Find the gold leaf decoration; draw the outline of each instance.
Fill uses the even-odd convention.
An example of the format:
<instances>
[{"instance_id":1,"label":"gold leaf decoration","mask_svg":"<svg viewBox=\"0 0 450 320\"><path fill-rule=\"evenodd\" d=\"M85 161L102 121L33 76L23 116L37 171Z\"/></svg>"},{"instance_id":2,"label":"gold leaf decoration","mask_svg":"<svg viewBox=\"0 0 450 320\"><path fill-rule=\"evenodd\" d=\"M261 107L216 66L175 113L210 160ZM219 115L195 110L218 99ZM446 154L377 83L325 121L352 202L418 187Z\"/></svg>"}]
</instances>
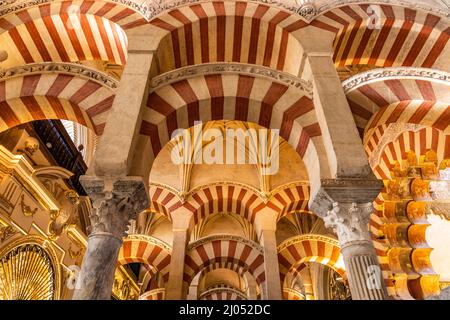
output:
<instances>
[{"instance_id":1,"label":"gold leaf decoration","mask_svg":"<svg viewBox=\"0 0 450 320\"><path fill-rule=\"evenodd\" d=\"M0 263L0 300L53 300L55 290L54 271L52 266L52 262L49 256L43 248L34 244L26 244L14 248L1 258Z\"/></svg>"}]
</instances>

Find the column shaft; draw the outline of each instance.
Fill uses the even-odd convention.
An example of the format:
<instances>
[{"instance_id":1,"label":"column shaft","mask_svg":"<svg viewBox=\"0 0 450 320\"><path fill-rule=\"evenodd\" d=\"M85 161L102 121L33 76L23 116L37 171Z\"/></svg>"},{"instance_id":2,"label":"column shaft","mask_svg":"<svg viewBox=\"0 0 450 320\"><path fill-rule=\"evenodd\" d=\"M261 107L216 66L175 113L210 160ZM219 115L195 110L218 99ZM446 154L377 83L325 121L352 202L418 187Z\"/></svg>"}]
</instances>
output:
<instances>
[{"instance_id":1,"label":"column shaft","mask_svg":"<svg viewBox=\"0 0 450 320\"><path fill-rule=\"evenodd\" d=\"M383 300L387 299L387 293L378 260L372 243L368 241L364 241L347 245L341 249L344 259L344 263L346 268L350 289L353 300Z\"/></svg>"},{"instance_id":2,"label":"column shaft","mask_svg":"<svg viewBox=\"0 0 450 320\"><path fill-rule=\"evenodd\" d=\"M338 75L334 64L332 60L332 55L312 53L308 55L308 60L312 71L314 87L314 99L315 109L318 115L318 121L321 127L331 172L333 178L343 176L347 177L365 175L369 174L370 170L365 152L355 123ZM347 119L347 121L342 121L342 119Z\"/></svg>"},{"instance_id":3,"label":"column shaft","mask_svg":"<svg viewBox=\"0 0 450 320\"><path fill-rule=\"evenodd\" d=\"M374 210L371 202L363 204L356 204L334 203L332 208L324 218L325 226L332 227L338 236L349 282L351 294L353 300L383 300L387 298L387 293L378 260L370 235L368 228L368 223L370 219L370 215Z\"/></svg>"},{"instance_id":4,"label":"column shaft","mask_svg":"<svg viewBox=\"0 0 450 320\"><path fill-rule=\"evenodd\" d=\"M83 259L81 271L77 281L75 291L73 296L73 300L107 300L111 299L111 293L113 284L117 258L122 242L121 240L108 234L98 234L90 237L89 236L87 250Z\"/></svg>"},{"instance_id":5,"label":"column shaft","mask_svg":"<svg viewBox=\"0 0 450 320\"><path fill-rule=\"evenodd\" d=\"M263 299L268 300L281 300L282 298L280 275L279 268L277 250L275 230L261 230L261 241L264 251L264 261L265 277L266 279L265 284L263 287Z\"/></svg>"},{"instance_id":6,"label":"column shaft","mask_svg":"<svg viewBox=\"0 0 450 320\"><path fill-rule=\"evenodd\" d=\"M127 60L106 125L98 146L95 157L95 173L100 176L105 175L119 176L129 174L142 120L142 115L148 95L150 78L150 70L152 65L153 55L153 51L129 51Z\"/></svg>"},{"instance_id":7,"label":"column shaft","mask_svg":"<svg viewBox=\"0 0 450 320\"><path fill-rule=\"evenodd\" d=\"M188 229L177 229L173 231L173 244L172 255L169 272L169 278L166 290L166 300L179 300L187 298L188 284L185 284L183 279L186 249L186 247L188 240Z\"/></svg>"},{"instance_id":8,"label":"column shaft","mask_svg":"<svg viewBox=\"0 0 450 320\"><path fill-rule=\"evenodd\" d=\"M75 300L107 300L111 298L115 270L117 265L117 260L123 237L125 237L131 220L136 218L137 213L148 207L148 192L140 177L129 177L118 179L109 178L104 180L97 177L82 176L80 180L83 186L93 201L92 208L90 215L91 225L89 229L88 246L84 256L80 273L78 277L73 298Z\"/></svg>"}]
</instances>

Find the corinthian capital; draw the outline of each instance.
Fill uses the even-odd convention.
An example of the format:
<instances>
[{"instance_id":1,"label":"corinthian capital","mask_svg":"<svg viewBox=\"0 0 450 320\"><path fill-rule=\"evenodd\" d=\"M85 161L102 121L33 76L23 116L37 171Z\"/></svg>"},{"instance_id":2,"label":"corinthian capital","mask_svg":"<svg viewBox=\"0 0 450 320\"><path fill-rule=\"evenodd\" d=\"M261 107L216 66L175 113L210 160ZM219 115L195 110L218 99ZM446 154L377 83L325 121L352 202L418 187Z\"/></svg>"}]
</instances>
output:
<instances>
[{"instance_id":1,"label":"corinthian capital","mask_svg":"<svg viewBox=\"0 0 450 320\"><path fill-rule=\"evenodd\" d=\"M332 206L332 210L328 210L327 215L323 218L326 227L331 227L337 235L342 246L354 241L366 241L370 240L370 234L368 228L368 223L370 219L370 216L373 211L373 207L372 203L360 204L353 203L349 204L343 204L335 202Z\"/></svg>"},{"instance_id":2,"label":"corinthian capital","mask_svg":"<svg viewBox=\"0 0 450 320\"><path fill-rule=\"evenodd\" d=\"M132 219L135 219L138 214L148 207L149 203L148 198L148 193L142 180L138 178L129 177L125 178L104 180L96 177L85 177L80 180L92 201L92 210L90 215L91 225L89 229L90 235L99 234L109 234L119 239L125 236Z\"/></svg>"}]
</instances>

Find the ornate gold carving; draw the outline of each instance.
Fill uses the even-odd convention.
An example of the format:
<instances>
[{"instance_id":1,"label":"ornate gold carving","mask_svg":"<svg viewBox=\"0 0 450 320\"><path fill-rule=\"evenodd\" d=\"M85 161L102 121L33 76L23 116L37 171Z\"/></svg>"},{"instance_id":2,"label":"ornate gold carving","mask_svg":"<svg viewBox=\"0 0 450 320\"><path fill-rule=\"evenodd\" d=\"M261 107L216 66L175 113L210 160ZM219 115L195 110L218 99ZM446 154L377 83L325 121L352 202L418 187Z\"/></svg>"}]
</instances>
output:
<instances>
[{"instance_id":1,"label":"ornate gold carving","mask_svg":"<svg viewBox=\"0 0 450 320\"><path fill-rule=\"evenodd\" d=\"M331 269L329 271L329 292L328 292L330 301L331 300L351 300L351 295L349 287L344 281L344 280L338 273Z\"/></svg>"},{"instance_id":2,"label":"ornate gold carving","mask_svg":"<svg viewBox=\"0 0 450 320\"><path fill-rule=\"evenodd\" d=\"M0 224L0 243L4 242L6 240L18 232L13 228L14 227L8 225L6 226L1 226Z\"/></svg>"},{"instance_id":3,"label":"ornate gold carving","mask_svg":"<svg viewBox=\"0 0 450 320\"><path fill-rule=\"evenodd\" d=\"M0 265L0 300L49 300L54 299L56 290L54 270L51 259L43 247L33 244L24 244L13 249L1 258Z\"/></svg>"},{"instance_id":4,"label":"ornate gold carving","mask_svg":"<svg viewBox=\"0 0 450 320\"><path fill-rule=\"evenodd\" d=\"M0 195L0 205L4 207L7 211L11 210L13 208L13 204L6 198L4 196Z\"/></svg>"},{"instance_id":5,"label":"ornate gold carving","mask_svg":"<svg viewBox=\"0 0 450 320\"><path fill-rule=\"evenodd\" d=\"M25 197L23 193L21 196L21 209L23 214L27 217L33 217L37 212L38 208L31 209L31 207L25 204Z\"/></svg>"},{"instance_id":6,"label":"ornate gold carving","mask_svg":"<svg viewBox=\"0 0 450 320\"><path fill-rule=\"evenodd\" d=\"M137 300L139 296L139 288L137 284L130 277L121 265L116 271L112 290L112 294L116 299L123 300Z\"/></svg>"},{"instance_id":7,"label":"ornate gold carving","mask_svg":"<svg viewBox=\"0 0 450 320\"><path fill-rule=\"evenodd\" d=\"M82 250L80 249L76 251L72 249L72 244L71 244L68 249L68 252L70 257L75 260L79 257L81 256Z\"/></svg>"}]
</instances>

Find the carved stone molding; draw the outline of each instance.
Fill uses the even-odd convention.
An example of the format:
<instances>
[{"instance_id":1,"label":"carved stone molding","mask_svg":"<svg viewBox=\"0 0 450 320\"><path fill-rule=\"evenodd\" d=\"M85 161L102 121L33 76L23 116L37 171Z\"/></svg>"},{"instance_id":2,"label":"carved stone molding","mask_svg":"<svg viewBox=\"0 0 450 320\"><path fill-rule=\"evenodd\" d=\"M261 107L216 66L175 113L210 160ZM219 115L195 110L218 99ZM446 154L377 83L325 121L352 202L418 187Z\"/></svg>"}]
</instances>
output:
<instances>
[{"instance_id":1,"label":"carved stone molding","mask_svg":"<svg viewBox=\"0 0 450 320\"><path fill-rule=\"evenodd\" d=\"M404 78L420 79L432 81L438 81L447 82L450 86L450 73L434 69L411 67L391 67L389 68L379 68L366 71L349 78L342 82L343 90L347 93L372 82L393 79L406 79Z\"/></svg>"},{"instance_id":2,"label":"carved stone molding","mask_svg":"<svg viewBox=\"0 0 450 320\"><path fill-rule=\"evenodd\" d=\"M284 241L280 244L277 247L277 252L280 252L290 246L305 241L320 241L331 245L338 246L339 246L339 242L335 239L332 238L328 236L317 234L303 234L303 235L292 237Z\"/></svg>"},{"instance_id":3,"label":"carved stone molding","mask_svg":"<svg viewBox=\"0 0 450 320\"><path fill-rule=\"evenodd\" d=\"M351 178L325 179L321 180L321 187L315 197L310 203L310 210L320 217L324 218L333 207L333 203L337 202L344 203L366 203L374 201L383 188L383 183L381 180L377 180L374 176L366 176L368 177Z\"/></svg>"},{"instance_id":4,"label":"carved stone molding","mask_svg":"<svg viewBox=\"0 0 450 320\"><path fill-rule=\"evenodd\" d=\"M318 16L329 10L345 5L363 3L367 3L367 1L355 0L336 0L332 1L326 0L322 1L318 0L253 0L254 2L276 6L297 15L305 20L309 22ZM188 5L201 2L204 0L175 0L171 1L159 0L108 0L110 2L125 6L141 14L145 19L150 20L164 12ZM443 3L442 6L428 4L423 2L400 0L378 0L377 3L382 4L388 4L424 10L445 17L450 17L450 11ZM51 0L32 0L28 1L8 0L0 0L0 6L6 7L0 11L0 16L2 16L22 10L35 6L51 2Z\"/></svg>"},{"instance_id":5,"label":"carved stone molding","mask_svg":"<svg viewBox=\"0 0 450 320\"><path fill-rule=\"evenodd\" d=\"M337 234L341 247L351 244L352 242L371 241L370 233L368 227L370 216L374 210L372 203L361 204L357 205L356 203L348 204L334 202L332 208L323 219L326 227L332 228L335 233Z\"/></svg>"},{"instance_id":6,"label":"carved stone molding","mask_svg":"<svg viewBox=\"0 0 450 320\"><path fill-rule=\"evenodd\" d=\"M255 242L244 238L239 236L226 234L218 234L216 235L208 236L200 239L194 242L189 244L186 249L186 253L193 249L206 243L208 243L217 240L223 240L227 241L229 240L236 241L240 243L248 245L253 248L257 250L260 254L263 254L263 250L262 246Z\"/></svg>"},{"instance_id":7,"label":"carved stone molding","mask_svg":"<svg viewBox=\"0 0 450 320\"><path fill-rule=\"evenodd\" d=\"M238 63L207 63L205 64L185 67L164 73L153 78L151 82L151 87L154 91L157 88L182 80L202 75L217 74L245 74L253 76L265 77L289 86L295 87L303 91L311 99L313 94L312 87L312 83L306 81L290 74L266 67L254 65Z\"/></svg>"},{"instance_id":8,"label":"carved stone molding","mask_svg":"<svg viewBox=\"0 0 450 320\"><path fill-rule=\"evenodd\" d=\"M0 81L7 80L14 77L23 76L34 74L53 73L60 73L79 76L92 80L111 89L115 89L118 85L118 81L104 73L80 64L72 63L46 62L42 63L30 64L14 67L0 72Z\"/></svg>"},{"instance_id":9,"label":"carved stone molding","mask_svg":"<svg viewBox=\"0 0 450 320\"><path fill-rule=\"evenodd\" d=\"M380 138L378 143L375 148L372 152L369 157L369 163L371 168L375 168L380 162L380 158L382 154L385 149L386 145L396 140L401 133L408 131L416 132L426 127L425 125L414 124L410 123L391 123L388 127L384 132L382 137ZM366 133L364 136L364 144L366 145L368 141L368 137L370 137L370 135Z\"/></svg>"},{"instance_id":10,"label":"carved stone molding","mask_svg":"<svg viewBox=\"0 0 450 320\"><path fill-rule=\"evenodd\" d=\"M94 204L90 217L91 223L89 230L90 235L104 234L108 234L121 240L126 235L131 219L135 219L137 215L149 206L148 193L142 180L143 179L130 177L117 179L104 179L100 177L81 176L80 181Z\"/></svg>"},{"instance_id":11,"label":"carved stone molding","mask_svg":"<svg viewBox=\"0 0 450 320\"><path fill-rule=\"evenodd\" d=\"M268 195L263 194L260 190L250 185L244 183L229 181L214 182L212 183L197 186L191 189L187 192L183 192L169 185L162 183L150 182L150 188L155 187L164 189L175 195L180 201L180 202L185 203L190 200L190 198L198 192L204 189L213 188L217 186L234 186L243 188L255 194L259 199L265 203L269 202L275 195L284 190L290 188L294 189L299 186L310 186L309 181L304 180L293 182L278 186L270 191Z\"/></svg>"},{"instance_id":12,"label":"carved stone molding","mask_svg":"<svg viewBox=\"0 0 450 320\"><path fill-rule=\"evenodd\" d=\"M140 234L134 234L132 235L127 235L129 236L125 239L123 240L142 240L155 245L165 250L170 253L172 252L172 248L170 245L163 241L159 239L155 238L151 236Z\"/></svg>"},{"instance_id":13,"label":"carved stone molding","mask_svg":"<svg viewBox=\"0 0 450 320\"><path fill-rule=\"evenodd\" d=\"M437 4L431 4L429 0L418 1L412 0L377 0L376 3L379 4L390 4L390 5L407 7L413 9L418 9L428 11L441 16L448 17L450 16L450 8L445 8L445 6L442 2L442 6L438 6ZM337 7L354 4L367 3L367 1L357 0L315 0L317 8L317 15L321 15L325 12ZM323 2L323 4L318 4L319 2Z\"/></svg>"},{"instance_id":14,"label":"carved stone molding","mask_svg":"<svg viewBox=\"0 0 450 320\"><path fill-rule=\"evenodd\" d=\"M204 299L209 296L215 294L219 294L223 292L228 293L234 293L243 300L247 300L248 299L246 295L241 291L237 289L230 286L222 285L224 286L211 287L199 294L198 300L200 300Z\"/></svg>"}]
</instances>

